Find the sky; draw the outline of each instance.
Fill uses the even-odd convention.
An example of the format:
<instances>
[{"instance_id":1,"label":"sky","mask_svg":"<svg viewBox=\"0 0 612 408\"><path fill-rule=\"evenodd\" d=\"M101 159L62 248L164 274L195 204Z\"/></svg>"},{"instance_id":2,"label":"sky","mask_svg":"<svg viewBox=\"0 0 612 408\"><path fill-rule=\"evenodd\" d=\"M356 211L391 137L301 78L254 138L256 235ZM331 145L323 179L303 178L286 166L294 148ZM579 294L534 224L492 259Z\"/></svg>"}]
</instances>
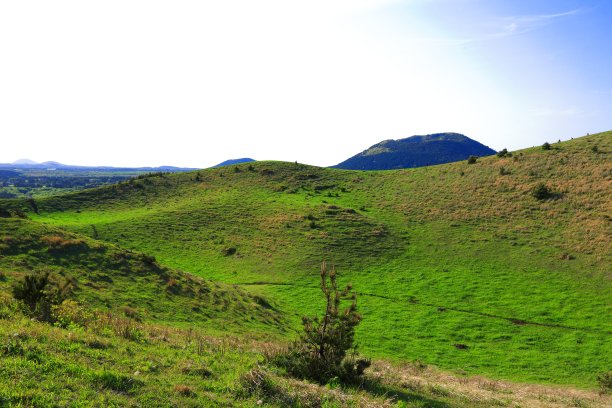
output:
<instances>
[{"instance_id":1,"label":"sky","mask_svg":"<svg viewBox=\"0 0 612 408\"><path fill-rule=\"evenodd\" d=\"M293 161L322 166L334 165L380 141L440 132L459 132L494 149L517 149L612 129L612 0L214 0L108 0L102 1L26 0L0 2L0 163L24 158L80 165L147 166L171 165L204 168L232 158Z\"/></svg>"}]
</instances>

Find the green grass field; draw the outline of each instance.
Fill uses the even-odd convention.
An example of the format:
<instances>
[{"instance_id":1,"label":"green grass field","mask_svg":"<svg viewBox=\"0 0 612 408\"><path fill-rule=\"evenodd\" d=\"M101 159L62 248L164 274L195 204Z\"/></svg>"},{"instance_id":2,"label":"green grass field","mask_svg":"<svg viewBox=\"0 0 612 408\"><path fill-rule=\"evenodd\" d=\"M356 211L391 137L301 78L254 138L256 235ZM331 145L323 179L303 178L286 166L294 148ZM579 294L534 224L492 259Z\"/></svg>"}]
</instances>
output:
<instances>
[{"instance_id":1,"label":"green grass field","mask_svg":"<svg viewBox=\"0 0 612 408\"><path fill-rule=\"evenodd\" d=\"M401 360L421 360L448 370L458 370L512 380L593 386L597 374L611 369L612 341L610 266L610 192L612 133L608 132L553 145L549 151L537 147L514 153L513 157L488 157L470 165L465 162L399 171L363 172L318 168L294 163L264 162L145 179L36 201L39 214L29 213L31 219L154 256L161 264L212 280L237 285L265 297L288 316L290 326L298 329L299 316L320 310L317 275L319 263L324 259L337 265L343 282L351 282L360 294L359 305L364 318L357 337L362 351L372 356ZM550 200L536 200L530 191L542 181L555 193Z\"/></svg>"},{"instance_id":2,"label":"green grass field","mask_svg":"<svg viewBox=\"0 0 612 408\"><path fill-rule=\"evenodd\" d=\"M70 278L75 288L74 300L99 310L120 311L125 310L133 317L152 322L161 322L179 327L184 326L207 329L211 333L243 333L248 331L278 334L283 333L286 319L278 312L269 307L264 299L253 295L235 286L210 281L159 265L155 259L142 253L122 249L117 246L27 220L0 218L0 266L3 278L0 282L0 289L7 293L13 283L32 271L48 272L60 276Z\"/></svg>"},{"instance_id":3,"label":"green grass field","mask_svg":"<svg viewBox=\"0 0 612 408\"><path fill-rule=\"evenodd\" d=\"M0 235L0 267L8 271L4 287L30 269L50 268L60 274L75 275L80 283L79 300L100 308L114 310L128 305L151 321L180 327L197 326L211 333L229 332L277 341L294 339L302 315L319 313L322 307L317 275L322 259L336 264L342 283L353 282L363 320L356 337L362 353L375 358L400 362L418 360L458 375L484 375L494 379L595 388L597 374L612 370L612 300L610 241L611 229L612 131L552 145L551 151L537 147L513 153L512 157L488 157L471 164L464 162L398 171L365 172L318 168L295 163L261 162L188 173L149 177L104 187L30 201L1 201L0 206L25 209L30 220L2 220ZM550 189L550 198L538 200L531 191L542 182ZM53 236L81 243L53 249ZM203 296L193 296L201 284L211 290Z\"/></svg>"},{"instance_id":4,"label":"green grass field","mask_svg":"<svg viewBox=\"0 0 612 408\"><path fill-rule=\"evenodd\" d=\"M185 329L157 324L145 323L103 313L78 324L72 323L66 327L58 327L32 320L24 315L19 304L8 297L0 297L0 406L17 407L206 407L315 407L484 408L495 406L584 406L599 408L609 407L610 398L592 392L556 387L526 386L461 375L454 377L421 364L392 365L386 362L376 362L368 374L374 381L360 389L335 385L322 386L289 378L277 369L265 363L265 355L279 346L248 335L232 336L212 336L197 329ZM125 333L126 324L131 329L129 337Z\"/></svg>"}]
</instances>

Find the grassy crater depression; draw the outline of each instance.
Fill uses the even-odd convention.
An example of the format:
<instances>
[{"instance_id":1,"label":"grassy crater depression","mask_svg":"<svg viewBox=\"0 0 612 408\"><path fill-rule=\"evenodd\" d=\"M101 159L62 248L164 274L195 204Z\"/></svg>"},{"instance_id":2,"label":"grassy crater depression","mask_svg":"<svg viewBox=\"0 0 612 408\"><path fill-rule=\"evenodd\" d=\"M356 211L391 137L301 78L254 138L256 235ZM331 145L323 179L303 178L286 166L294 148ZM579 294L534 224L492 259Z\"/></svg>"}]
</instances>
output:
<instances>
[{"instance_id":1,"label":"grassy crater depression","mask_svg":"<svg viewBox=\"0 0 612 408\"><path fill-rule=\"evenodd\" d=\"M366 172L319 168L294 163L264 162L147 178L30 202L3 203L25 208L33 221L87 236L111 246L152 255L161 265L185 271L205 279L237 285L251 293L270 300L275 310L283 311L288 327L299 328L299 315L315 313L321 309L317 275L321 259L336 264L342 282L352 282L358 293L363 321L356 336L362 352L371 356L397 360L419 360L450 370L512 380L593 386L597 375L612 368L610 241L612 131L551 145L550 151L538 147L513 153L511 157L486 157L473 164L462 162L408 170ZM532 192L543 183L548 194L537 199ZM253 324L252 330L265 330L266 325Z\"/></svg>"}]
</instances>

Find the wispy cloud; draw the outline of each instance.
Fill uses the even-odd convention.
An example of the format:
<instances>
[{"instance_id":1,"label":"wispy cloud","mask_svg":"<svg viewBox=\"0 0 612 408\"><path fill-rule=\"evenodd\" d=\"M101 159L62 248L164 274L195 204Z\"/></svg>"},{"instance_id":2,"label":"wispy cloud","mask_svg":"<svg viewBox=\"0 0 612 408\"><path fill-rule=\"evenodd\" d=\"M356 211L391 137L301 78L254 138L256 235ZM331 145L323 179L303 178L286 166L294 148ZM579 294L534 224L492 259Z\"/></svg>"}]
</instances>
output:
<instances>
[{"instance_id":1,"label":"wispy cloud","mask_svg":"<svg viewBox=\"0 0 612 408\"><path fill-rule=\"evenodd\" d=\"M500 31L492 35L492 37L503 37L522 34L533 31L539 28L553 24L564 19L584 13L587 10L581 9L576 9L574 10L552 14L529 15L506 17L502 18L496 25L501 25Z\"/></svg>"},{"instance_id":2,"label":"wispy cloud","mask_svg":"<svg viewBox=\"0 0 612 408\"><path fill-rule=\"evenodd\" d=\"M429 37L413 38L414 42L424 43L436 46L462 46L474 43L498 40L503 38L525 34L553 24L559 23L564 20L590 11L582 8L553 14L523 15L504 17L492 17L488 22L473 25L473 33L467 33L463 35L452 35L440 37Z\"/></svg>"}]
</instances>

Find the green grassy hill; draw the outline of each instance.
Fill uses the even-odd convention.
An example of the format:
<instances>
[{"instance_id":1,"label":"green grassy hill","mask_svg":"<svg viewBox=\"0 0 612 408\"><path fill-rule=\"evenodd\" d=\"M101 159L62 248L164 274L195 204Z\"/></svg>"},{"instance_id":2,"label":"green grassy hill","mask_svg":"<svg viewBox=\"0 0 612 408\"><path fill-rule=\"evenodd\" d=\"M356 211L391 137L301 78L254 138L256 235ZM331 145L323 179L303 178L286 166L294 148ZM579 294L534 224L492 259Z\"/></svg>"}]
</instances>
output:
<instances>
[{"instance_id":1,"label":"green grassy hill","mask_svg":"<svg viewBox=\"0 0 612 408\"><path fill-rule=\"evenodd\" d=\"M8 292L13 282L32 272L47 272L70 279L74 286L74 299L98 310L121 311L132 317L179 326L198 327L220 332L253 330L268 331L272 334L283 332L284 319L264 298L251 295L238 287L210 281L159 265L153 257L137 252L122 249L114 245L27 220L12 218L0 218L0 269L3 278L0 282L0 290Z\"/></svg>"},{"instance_id":2,"label":"green grassy hill","mask_svg":"<svg viewBox=\"0 0 612 408\"><path fill-rule=\"evenodd\" d=\"M31 202L1 204L26 208L32 220L154 256L160 264L215 281L238 285L250 292L269 298L276 308L286 314L292 327L299 327L299 316L320 311L317 275L320 261L325 259L336 264L343 282L351 281L360 294L359 307L364 317L357 336L362 352L375 357L399 360L419 360L450 370L514 380L594 386L596 374L610 370L612 342L610 264L610 195L612 131L552 145L552 149L531 148L506 157L487 157L472 165L465 162L398 171L364 172L317 168L293 163L261 162L182 174L153 177ZM550 189L549 199L536 199L531 191L542 182Z\"/></svg>"}]
</instances>

